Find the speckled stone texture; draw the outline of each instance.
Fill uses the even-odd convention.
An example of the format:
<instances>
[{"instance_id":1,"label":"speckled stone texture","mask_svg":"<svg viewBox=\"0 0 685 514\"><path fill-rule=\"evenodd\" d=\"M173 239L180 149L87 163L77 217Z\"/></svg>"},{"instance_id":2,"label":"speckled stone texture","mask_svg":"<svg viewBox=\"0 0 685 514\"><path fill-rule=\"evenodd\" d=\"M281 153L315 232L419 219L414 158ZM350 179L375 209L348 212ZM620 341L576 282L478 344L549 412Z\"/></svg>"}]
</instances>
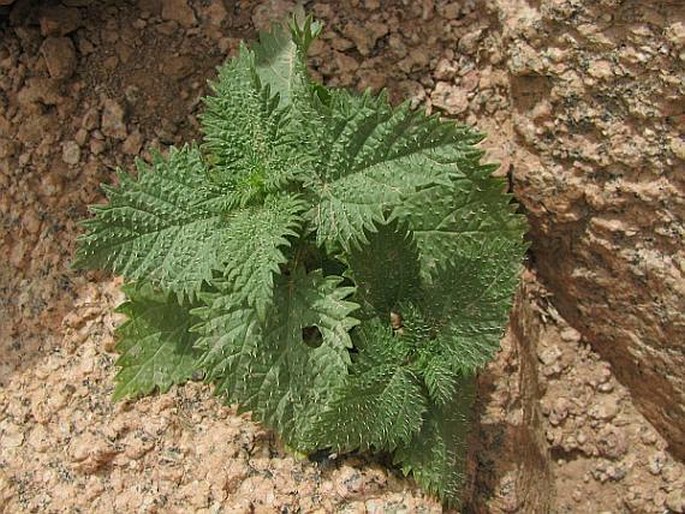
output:
<instances>
[{"instance_id":1,"label":"speckled stone texture","mask_svg":"<svg viewBox=\"0 0 685 514\"><path fill-rule=\"evenodd\" d=\"M489 1L498 18L511 89L512 117L516 146L512 157L514 191L529 213L533 256L542 279L551 289L556 307L612 365L618 379L629 388L638 407L666 438L673 454L685 459L685 3L680 1L596 0Z\"/></svg>"}]
</instances>

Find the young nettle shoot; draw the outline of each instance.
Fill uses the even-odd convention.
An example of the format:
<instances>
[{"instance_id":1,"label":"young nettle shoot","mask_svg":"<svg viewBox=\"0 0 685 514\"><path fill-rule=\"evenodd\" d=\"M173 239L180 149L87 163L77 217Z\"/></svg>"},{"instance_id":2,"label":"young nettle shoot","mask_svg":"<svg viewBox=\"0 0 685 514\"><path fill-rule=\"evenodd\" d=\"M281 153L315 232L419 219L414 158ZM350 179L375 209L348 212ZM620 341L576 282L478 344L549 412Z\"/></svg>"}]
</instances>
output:
<instances>
[{"instance_id":1,"label":"young nettle shoot","mask_svg":"<svg viewBox=\"0 0 685 514\"><path fill-rule=\"evenodd\" d=\"M491 175L497 166L480 163L484 152L475 146L483 137L474 130L412 110L407 103L393 108L385 96L327 88L312 81L307 70L306 52L321 28L309 19L261 35L258 41L221 67L204 105L202 141L154 157L151 164L139 163L136 178L120 172L118 187L106 187L108 203L94 207L77 253L78 266L105 269L125 276L128 301L119 308L129 319L119 327L116 398L133 397L165 390L201 372L218 393L275 431L289 447L304 454L323 449L339 453L360 449L391 452L402 469L448 504L457 504L464 473L464 450L475 372L495 354L506 323L524 252L524 219L516 213L503 181Z\"/></svg>"}]
</instances>

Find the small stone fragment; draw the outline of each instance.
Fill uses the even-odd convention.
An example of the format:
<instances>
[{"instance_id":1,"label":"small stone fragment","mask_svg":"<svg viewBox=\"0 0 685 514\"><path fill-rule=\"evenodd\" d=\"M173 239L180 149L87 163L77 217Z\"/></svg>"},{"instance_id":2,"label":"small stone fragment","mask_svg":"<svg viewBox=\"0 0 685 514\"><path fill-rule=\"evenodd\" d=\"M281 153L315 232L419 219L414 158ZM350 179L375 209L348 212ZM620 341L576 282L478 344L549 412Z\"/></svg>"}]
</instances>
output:
<instances>
[{"instance_id":1,"label":"small stone fragment","mask_svg":"<svg viewBox=\"0 0 685 514\"><path fill-rule=\"evenodd\" d=\"M677 21L669 26L665 32L667 38L676 48L680 48L685 47L685 22L681 21Z\"/></svg>"},{"instance_id":2,"label":"small stone fragment","mask_svg":"<svg viewBox=\"0 0 685 514\"><path fill-rule=\"evenodd\" d=\"M344 31L346 37L353 41L359 52L365 56L370 54L378 39L384 36L388 33L388 29L387 25L380 23L370 23L362 26L357 24L349 23L346 27Z\"/></svg>"},{"instance_id":3,"label":"small stone fragment","mask_svg":"<svg viewBox=\"0 0 685 514\"><path fill-rule=\"evenodd\" d=\"M187 77L193 73L196 62L190 55L179 55L177 56L172 56L160 63L159 69L161 73L178 80L180 80Z\"/></svg>"},{"instance_id":4,"label":"small stone fragment","mask_svg":"<svg viewBox=\"0 0 685 514\"><path fill-rule=\"evenodd\" d=\"M17 93L17 99L20 104L28 104L38 102L48 105L56 105L61 99L59 92L59 84L57 80L45 77L34 77L27 80L25 86Z\"/></svg>"},{"instance_id":5,"label":"small stone fragment","mask_svg":"<svg viewBox=\"0 0 685 514\"><path fill-rule=\"evenodd\" d=\"M81 26L82 20L79 9L72 7L68 7L56 5L42 7L39 16L39 20L42 36L64 36L76 30Z\"/></svg>"},{"instance_id":6,"label":"small stone fragment","mask_svg":"<svg viewBox=\"0 0 685 514\"><path fill-rule=\"evenodd\" d=\"M470 54L474 53L481 38L484 32L484 29L478 29L465 35L459 40L458 44L458 48L460 52L466 54Z\"/></svg>"},{"instance_id":7,"label":"small stone fragment","mask_svg":"<svg viewBox=\"0 0 685 514\"><path fill-rule=\"evenodd\" d=\"M454 62L450 60L445 58L441 58L438 62L435 70L434 75L437 80L446 81L451 81L455 76L457 72L457 67Z\"/></svg>"},{"instance_id":8,"label":"small stone fragment","mask_svg":"<svg viewBox=\"0 0 685 514\"><path fill-rule=\"evenodd\" d=\"M277 23L287 18L292 13L295 6L295 2L290 0L268 0L260 2L258 6L253 9L252 20L255 27L259 30L268 30L272 23Z\"/></svg>"},{"instance_id":9,"label":"small stone fragment","mask_svg":"<svg viewBox=\"0 0 685 514\"><path fill-rule=\"evenodd\" d=\"M101 120L101 130L104 135L115 139L124 140L128 136L124 116L124 109L115 101L111 99L106 99L104 103Z\"/></svg>"},{"instance_id":10,"label":"small stone fragment","mask_svg":"<svg viewBox=\"0 0 685 514\"><path fill-rule=\"evenodd\" d=\"M601 420L609 420L615 417L619 411L619 407L615 398L611 397L601 399L597 404L596 404L589 409L588 414L593 418Z\"/></svg>"},{"instance_id":11,"label":"small stone fragment","mask_svg":"<svg viewBox=\"0 0 685 514\"><path fill-rule=\"evenodd\" d=\"M434 106L444 110L448 113L454 115L462 113L468 109L468 100L465 93L455 86L454 86L447 82L438 82L431 96L431 100Z\"/></svg>"},{"instance_id":12,"label":"small stone fragment","mask_svg":"<svg viewBox=\"0 0 685 514\"><path fill-rule=\"evenodd\" d=\"M461 79L461 85L460 83L462 89L468 92L474 91L477 87L479 83L479 74L477 70L472 70L463 75Z\"/></svg>"},{"instance_id":13,"label":"small stone fragment","mask_svg":"<svg viewBox=\"0 0 685 514\"><path fill-rule=\"evenodd\" d=\"M212 2L206 9L207 19L209 24L217 27L221 26L221 25L226 18L228 13L227 14L226 8L222 2Z\"/></svg>"},{"instance_id":14,"label":"small stone fragment","mask_svg":"<svg viewBox=\"0 0 685 514\"><path fill-rule=\"evenodd\" d=\"M556 345L552 345L552 346L545 348L540 349L538 352L538 357L541 362L546 365L551 365L555 362L562 356L562 352Z\"/></svg>"},{"instance_id":15,"label":"small stone fragment","mask_svg":"<svg viewBox=\"0 0 685 514\"><path fill-rule=\"evenodd\" d=\"M161 10L161 0L138 0L138 6L144 18L148 18L152 15L159 15Z\"/></svg>"},{"instance_id":16,"label":"small stone fragment","mask_svg":"<svg viewBox=\"0 0 685 514\"><path fill-rule=\"evenodd\" d=\"M341 52L334 52L333 56L339 72L342 77L349 77L353 76L354 72L359 68L359 63L353 57L348 55Z\"/></svg>"},{"instance_id":17,"label":"small stone fragment","mask_svg":"<svg viewBox=\"0 0 685 514\"><path fill-rule=\"evenodd\" d=\"M560 336L563 341L572 342L576 342L580 340L580 334L575 328L568 327L561 331Z\"/></svg>"},{"instance_id":18,"label":"small stone fragment","mask_svg":"<svg viewBox=\"0 0 685 514\"><path fill-rule=\"evenodd\" d=\"M90 152L94 155L98 155L102 153L105 149L106 147L105 142L99 139L93 138L90 143L89 148L90 148Z\"/></svg>"},{"instance_id":19,"label":"small stone fragment","mask_svg":"<svg viewBox=\"0 0 685 514\"><path fill-rule=\"evenodd\" d=\"M651 474L656 475L660 474L667 460L666 454L662 451L657 451L651 455L648 459L648 468Z\"/></svg>"},{"instance_id":20,"label":"small stone fragment","mask_svg":"<svg viewBox=\"0 0 685 514\"><path fill-rule=\"evenodd\" d=\"M567 399L563 397L559 397L554 401L549 417L550 424L554 426L558 426L560 424L568 417L569 411L569 403Z\"/></svg>"},{"instance_id":21,"label":"small stone fragment","mask_svg":"<svg viewBox=\"0 0 685 514\"><path fill-rule=\"evenodd\" d=\"M43 178L40 185L39 189L40 193L47 197L51 197L56 195L62 192L63 188L63 180L57 174L53 173L51 174L46 174Z\"/></svg>"},{"instance_id":22,"label":"small stone fragment","mask_svg":"<svg viewBox=\"0 0 685 514\"><path fill-rule=\"evenodd\" d=\"M134 131L130 133L123 143L122 146L122 150L125 154L130 155L138 155L142 146L143 137L139 130L135 129Z\"/></svg>"},{"instance_id":23,"label":"small stone fragment","mask_svg":"<svg viewBox=\"0 0 685 514\"><path fill-rule=\"evenodd\" d=\"M47 37L41 47L41 53L45 60L50 76L56 79L67 79L74 73L77 64L77 60L75 48L71 40L66 37Z\"/></svg>"},{"instance_id":24,"label":"small stone fragment","mask_svg":"<svg viewBox=\"0 0 685 514\"><path fill-rule=\"evenodd\" d=\"M150 439L146 439L135 437L129 441L125 448L124 454L128 459L133 460L138 460L144 456L147 453L154 448L154 440Z\"/></svg>"},{"instance_id":25,"label":"small stone fragment","mask_svg":"<svg viewBox=\"0 0 685 514\"><path fill-rule=\"evenodd\" d=\"M681 160L685 160L685 141L677 137L673 137L670 142L670 148L674 155Z\"/></svg>"},{"instance_id":26,"label":"small stone fragment","mask_svg":"<svg viewBox=\"0 0 685 514\"><path fill-rule=\"evenodd\" d=\"M195 25L197 21L194 11L188 4L186 0L167 0L163 3L161 15L164 20L175 21L184 27L190 27Z\"/></svg>"},{"instance_id":27,"label":"small stone fragment","mask_svg":"<svg viewBox=\"0 0 685 514\"><path fill-rule=\"evenodd\" d=\"M100 438L92 434L85 434L73 440L70 447L69 452L70 459L75 469L86 474L90 474L94 473L105 465L112 461L119 452Z\"/></svg>"},{"instance_id":28,"label":"small stone fragment","mask_svg":"<svg viewBox=\"0 0 685 514\"><path fill-rule=\"evenodd\" d=\"M0 159L3 159L14 156L17 151L18 145L13 141L6 139L0 139Z\"/></svg>"},{"instance_id":29,"label":"small stone fragment","mask_svg":"<svg viewBox=\"0 0 685 514\"><path fill-rule=\"evenodd\" d=\"M461 7L460 2L450 2L445 5L438 7L438 11L441 16L446 19L449 20L457 19L460 13Z\"/></svg>"},{"instance_id":30,"label":"small stone fragment","mask_svg":"<svg viewBox=\"0 0 685 514\"><path fill-rule=\"evenodd\" d=\"M666 505L670 511L680 514L685 513L685 491L681 489L675 489L668 494L665 501Z\"/></svg>"},{"instance_id":31,"label":"small stone fragment","mask_svg":"<svg viewBox=\"0 0 685 514\"><path fill-rule=\"evenodd\" d=\"M610 78L613 74L611 67L611 63L605 60L598 60L590 64L588 70L588 74L594 78L601 79L605 79Z\"/></svg>"},{"instance_id":32,"label":"small stone fragment","mask_svg":"<svg viewBox=\"0 0 685 514\"><path fill-rule=\"evenodd\" d=\"M100 114L97 108L94 107L87 110L82 119L81 126L84 129L88 131L93 130L99 127Z\"/></svg>"},{"instance_id":33,"label":"small stone fragment","mask_svg":"<svg viewBox=\"0 0 685 514\"><path fill-rule=\"evenodd\" d=\"M24 435L20 428L15 425L10 424L8 427L4 427L4 435L0 439L3 448L15 448L19 447L23 444L24 440Z\"/></svg>"},{"instance_id":34,"label":"small stone fragment","mask_svg":"<svg viewBox=\"0 0 685 514\"><path fill-rule=\"evenodd\" d=\"M604 428L603 428L597 438L597 447L600 455L606 458L615 460L620 458L628 451L628 443L624 433L619 428L608 425Z\"/></svg>"},{"instance_id":35,"label":"small stone fragment","mask_svg":"<svg viewBox=\"0 0 685 514\"><path fill-rule=\"evenodd\" d=\"M83 145L86 143L88 135L88 131L82 128L78 130L77 131L74 136L74 141L79 145Z\"/></svg>"},{"instance_id":36,"label":"small stone fragment","mask_svg":"<svg viewBox=\"0 0 685 514\"><path fill-rule=\"evenodd\" d=\"M641 433L641 440L644 444L649 445L654 445L658 440L656 433L651 430L647 429Z\"/></svg>"},{"instance_id":37,"label":"small stone fragment","mask_svg":"<svg viewBox=\"0 0 685 514\"><path fill-rule=\"evenodd\" d=\"M81 151L79 145L74 141L68 141L63 144L62 149L62 160L67 164L73 165L77 164L80 160L81 156Z\"/></svg>"},{"instance_id":38,"label":"small stone fragment","mask_svg":"<svg viewBox=\"0 0 685 514\"><path fill-rule=\"evenodd\" d=\"M229 459L227 464L225 466L225 480L223 488L231 494L235 492L243 481L249 474L249 470L246 462L240 459Z\"/></svg>"}]
</instances>

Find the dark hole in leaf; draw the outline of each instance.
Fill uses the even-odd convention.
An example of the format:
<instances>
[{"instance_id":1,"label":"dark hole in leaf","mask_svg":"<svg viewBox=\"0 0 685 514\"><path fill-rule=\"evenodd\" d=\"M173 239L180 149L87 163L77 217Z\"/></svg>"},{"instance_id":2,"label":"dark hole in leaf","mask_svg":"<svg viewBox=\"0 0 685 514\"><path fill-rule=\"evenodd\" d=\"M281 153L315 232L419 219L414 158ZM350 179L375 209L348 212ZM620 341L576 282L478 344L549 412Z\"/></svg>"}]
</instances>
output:
<instances>
[{"instance_id":1,"label":"dark hole in leaf","mask_svg":"<svg viewBox=\"0 0 685 514\"><path fill-rule=\"evenodd\" d=\"M302 328L302 338L305 343L312 348L317 348L322 344L323 340L322 335L319 329L315 326L310 326Z\"/></svg>"}]
</instances>

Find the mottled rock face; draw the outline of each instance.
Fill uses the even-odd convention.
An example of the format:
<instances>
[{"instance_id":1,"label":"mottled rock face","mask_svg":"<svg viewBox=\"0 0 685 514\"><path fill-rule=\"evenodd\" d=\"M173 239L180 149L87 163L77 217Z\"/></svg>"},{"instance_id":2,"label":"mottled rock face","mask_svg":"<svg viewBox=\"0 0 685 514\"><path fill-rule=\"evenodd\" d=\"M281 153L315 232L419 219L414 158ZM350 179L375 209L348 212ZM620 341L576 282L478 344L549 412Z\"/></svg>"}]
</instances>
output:
<instances>
[{"instance_id":1,"label":"mottled rock face","mask_svg":"<svg viewBox=\"0 0 685 514\"><path fill-rule=\"evenodd\" d=\"M555 297L555 305L613 366L618 379L628 385L640 409L668 440L675 455L685 459L685 276L685 143L682 136L685 119L683 71L685 63L685 4L677 1L563 0L532 2L494 1L501 25L511 86L513 126L519 143L513 157L515 194L530 214L535 264Z\"/></svg>"}]
</instances>

